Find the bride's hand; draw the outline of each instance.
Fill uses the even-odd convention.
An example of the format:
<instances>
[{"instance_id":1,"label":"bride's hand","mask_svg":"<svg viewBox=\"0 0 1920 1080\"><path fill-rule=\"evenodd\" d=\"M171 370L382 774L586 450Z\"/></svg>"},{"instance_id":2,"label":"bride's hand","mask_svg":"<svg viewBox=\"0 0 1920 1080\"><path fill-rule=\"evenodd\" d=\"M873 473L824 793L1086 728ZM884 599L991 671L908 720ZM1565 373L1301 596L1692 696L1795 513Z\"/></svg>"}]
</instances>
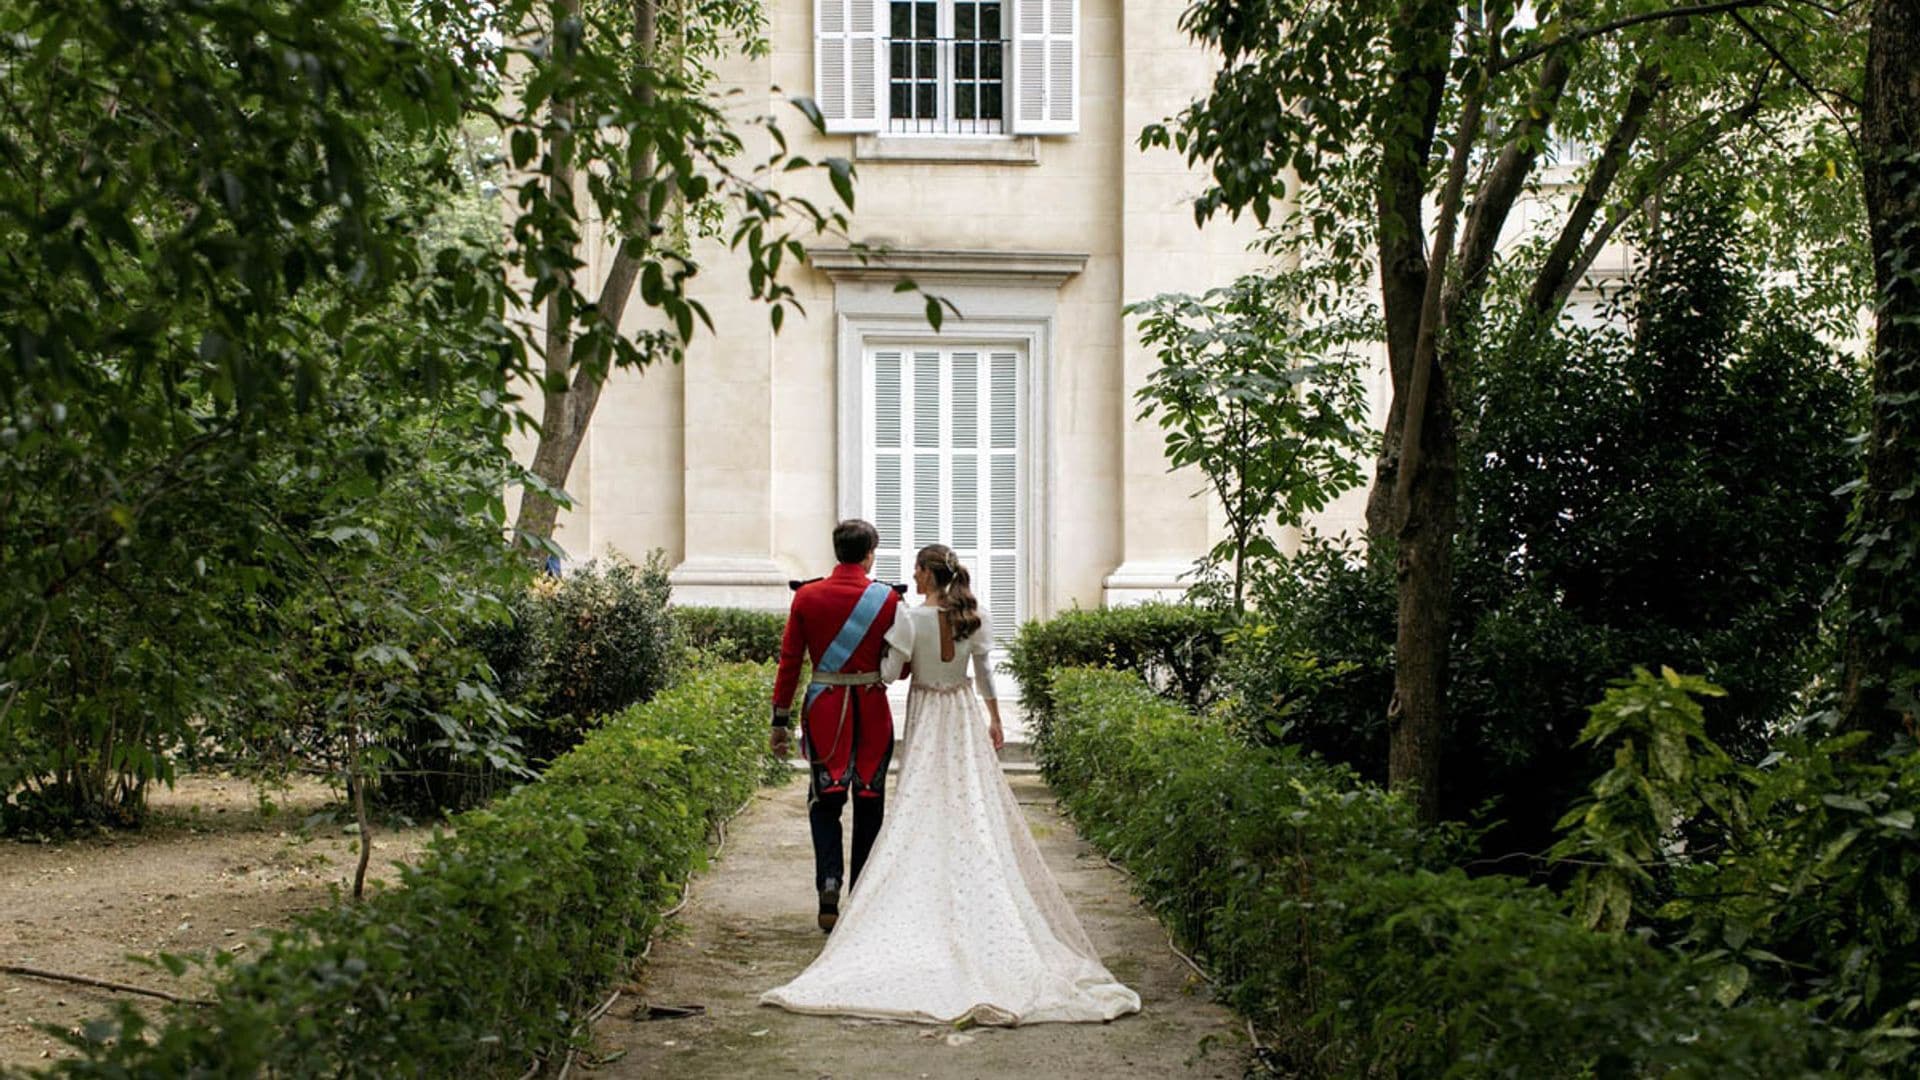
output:
<instances>
[{"instance_id":1,"label":"bride's hand","mask_svg":"<svg viewBox=\"0 0 1920 1080\"><path fill-rule=\"evenodd\" d=\"M995 752L1003 749L1005 740L1002 726L998 719L990 721L989 730L990 739Z\"/></svg>"}]
</instances>

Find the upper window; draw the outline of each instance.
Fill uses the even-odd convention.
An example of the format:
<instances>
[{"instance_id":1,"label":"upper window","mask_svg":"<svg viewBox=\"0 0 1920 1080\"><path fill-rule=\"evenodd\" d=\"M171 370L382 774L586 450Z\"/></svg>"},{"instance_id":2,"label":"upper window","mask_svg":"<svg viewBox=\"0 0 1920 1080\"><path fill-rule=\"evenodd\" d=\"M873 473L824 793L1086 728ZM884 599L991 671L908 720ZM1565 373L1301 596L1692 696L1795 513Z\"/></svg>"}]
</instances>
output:
<instances>
[{"instance_id":1,"label":"upper window","mask_svg":"<svg viewBox=\"0 0 1920 1080\"><path fill-rule=\"evenodd\" d=\"M815 96L829 131L975 135L1072 133L1078 131L1078 0L815 0Z\"/></svg>"},{"instance_id":2,"label":"upper window","mask_svg":"<svg viewBox=\"0 0 1920 1080\"><path fill-rule=\"evenodd\" d=\"M997 134L1005 130L1005 57L1010 42L1004 37L1001 0L890 0L888 89L886 130L895 132Z\"/></svg>"}]
</instances>

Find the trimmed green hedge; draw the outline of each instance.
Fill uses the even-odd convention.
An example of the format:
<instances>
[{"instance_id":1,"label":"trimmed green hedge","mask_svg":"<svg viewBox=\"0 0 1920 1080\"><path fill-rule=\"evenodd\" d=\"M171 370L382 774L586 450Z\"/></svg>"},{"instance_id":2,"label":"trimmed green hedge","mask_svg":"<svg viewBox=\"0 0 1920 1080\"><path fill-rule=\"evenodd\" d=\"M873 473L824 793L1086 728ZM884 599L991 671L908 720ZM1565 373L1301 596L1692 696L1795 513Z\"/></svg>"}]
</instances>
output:
<instances>
[{"instance_id":1,"label":"trimmed green hedge","mask_svg":"<svg viewBox=\"0 0 1920 1080\"><path fill-rule=\"evenodd\" d=\"M1030 621L1022 626L1009 646L1008 666L1019 683L1028 724L1037 732L1044 732L1054 710L1049 678L1057 668L1102 667L1134 672L1163 693L1197 711L1210 701L1214 673L1223 648L1220 617L1190 604L1153 603L1125 607L1067 611L1045 621Z\"/></svg>"},{"instance_id":2,"label":"trimmed green hedge","mask_svg":"<svg viewBox=\"0 0 1920 1080\"><path fill-rule=\"evenodd\" d=\"M449 1076L474 1072L518 1073L536 1052L561 1045L606 984L618 977L655 928L690 868L704 862L708 830L770 776L785 775L765 751L766 667L737 665L710 669L610 718L549 770L542 782L518 789L489 808L463 814L394 888L304 919L251 964L230 963L210 1008L176 1010L155 1030L124 1006L114 1019L93 1022L76 1041L85 1056L52 1066L51 1075L88 1077L277 1076Z\"/></svg>"},{"instance_id":3,"label":"trimmed green hedge","mask_svg":"<svg viewBox=\"0 0 1920 1080\"><path fill-rule=\"evenodd\" d=\"M1304 1076L1514 1077L1713 1076L1792 1077L1834 1075L1834 1042L1799 1009L1762 1003L1723 1007L1708 997L1709 973L1626 936L1609 936L1580 928L1552 892L1500 875L1474 879L1448 866L1467 838L1419 827L1404 802L1336 767L1287 748L1253 748L1167 701L1129 673L1064 669L1052 677L1053 722L1036 747L1043 771L1085 836L1126 863L1147 901L1214 973L1224 999L1272 1035L1281 1071Z\"/></svg>"},{"instance_id":4,"label":"trimmed green hedge","mask_svg":"<svg viewBox=\"0 0 1920 1080\"><path fill-rule=\"evenodd\" d=\"M693 649L721 660L771 663L777 660L786 621L786 612L694 605L684 606L676 605L671 610L684 642Z\"/></svg>"}]
</instances>

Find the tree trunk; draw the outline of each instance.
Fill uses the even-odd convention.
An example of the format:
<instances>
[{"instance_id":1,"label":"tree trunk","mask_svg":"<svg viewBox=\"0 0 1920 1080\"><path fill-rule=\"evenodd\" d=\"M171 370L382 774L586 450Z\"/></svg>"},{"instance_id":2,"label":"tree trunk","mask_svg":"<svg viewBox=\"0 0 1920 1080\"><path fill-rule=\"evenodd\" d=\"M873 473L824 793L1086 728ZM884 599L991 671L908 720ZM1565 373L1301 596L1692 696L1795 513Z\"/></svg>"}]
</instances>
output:
<instances>
[{"instance_id":1,"label":"tree trunk","mask_svg":"<svg viewBox=\"0 0 1920 1080\"><path fill-rule=\"evenodd\" d=\"M1877 318L1865 484L1856 508L1853 557L1845 595L1849 606L1841 680L1843 725L1888 736L1913 727L1912 699L1896 697L1897 678L1920 676L1920 586L1916 586L1916 566L1920 566L1920 329L1920 7L1911 0L1875 0L1870 28L1861 140L1865 194L1875 272Z\"/></svg>"},{"instance_id":2,"label":"tree trunk","mask_svg":"<svg viewBox=\"0 0 1920 1080\"><path fill-rule=\"evenodd\" d=\"M563 490L585 437L608 373L603 347L577 357L572 346L572 314L562 290L549 299L546 314L546 383L539 439L530 471L551 488ZM616 335L640 273L641 262L629 243L622 243L599 293L594 315ZM558 505L544 493L526 489L516 520L516 535L532 540L551 540L557 523ZM567 145L574 107L570 102L556 101L552 109L555 133L550 144L557 163L551 179L555 198L573 199L574 171L561 163L571 151ZM655 56L657 41L656 11L653 0L632 0L636 52L643 60ZM649 149L635 161L631 175L637 189L653 174L655 154ZM633 92L644 106L655 96L652 80L637 80ZM580 2L572 0L567 11L577 16Z\"/></svg>"},{"instance_id":3,"label":"tree trunk","mask_svg":"<svg viewBox=\"0 0 1920 1080\"><path fill-rule=\"evenodd\" d=\"M1377 191L1377 244L1392 400L1366 511L1367 531L1370 544L1394 534L1393 502L1405 419L1405 402L1417 344L1428 266L1424 245L1425 168L1445 94L1452 11L1446 5L1427 3L1408 15L1393 31L1394 91L1398 129L1385 132Z\"/></svg>"},{"instance_id":4,"label":"tree trunk","mask_svg":"<svg viewBox=\"0 0 1920 1080\"><path fill-rule=\"evenodd\" d=\"M1397 537L1396 570L1399 598L1395 646L1395 692L1390 706L1389 783L1394 790L1412 789L1419 819L1430 822L1439 818L1440 760L1445 741L1445 691L1451 619L1453 542L1458 520L1457 493L1458 439L1445 372L1436 362L1427 394L1419 466L1413 476Z\"/></svg>"},{"instance_id":5,"label":"tree trunk","mask_svg":"<svg viewBox=\"0 0 1920 1080\"><path fill-rule=\"evenodd\" d=\"M1395 790L1413 786L1422 820L1436 817L1451 579L1451 542L1456 512L1451 471L1455 457L1450 398L1442 372L1433 364L1422 405L1420 456L1409 485L1400 481L1401 452L1432 269L1425 255L1426 167L1446 88L1454 10L1447 4L1429 2L1409 7L1391 36L1400 129L1387 133L1380 169L1377 228L1385 335L1394 394L1367 512L1370 543L1392 535L1396 542L1398 613L1395 647L1395 691L1390 706L1389 783Z\"/></svg>"}]
</instances>

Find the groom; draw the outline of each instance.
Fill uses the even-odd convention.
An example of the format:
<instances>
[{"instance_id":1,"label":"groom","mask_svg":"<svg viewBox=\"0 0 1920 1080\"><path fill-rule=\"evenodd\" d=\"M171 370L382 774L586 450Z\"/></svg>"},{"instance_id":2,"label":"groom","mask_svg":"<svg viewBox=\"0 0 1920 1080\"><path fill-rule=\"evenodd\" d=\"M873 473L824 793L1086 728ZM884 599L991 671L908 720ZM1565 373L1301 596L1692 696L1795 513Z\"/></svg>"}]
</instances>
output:
<instances>
[{"instance_id":1,"label":"groom","mask_svg":"<svg viewBox=\"0 0 1920 1080\"><path fill-rule=\"evenodd\" d=\"M860 873L882 822L885 778L894 743L892 720L879 668L885 634L893 623L900 598L891 586L868 579L879 537L872 524L856 519L841 522L832 532L837 565L829 576L798 587L783 636L774 691L770 748L777 757L788 757L792 705L805 652L812 661L812 675L801 709L802 744L809 763L808 809L814 852L819 927L830 932L836 922L842 883L850 887ZM841 814L851 795L853 801L851 871L843 874Z\"/></svg>"}]
</instances>

